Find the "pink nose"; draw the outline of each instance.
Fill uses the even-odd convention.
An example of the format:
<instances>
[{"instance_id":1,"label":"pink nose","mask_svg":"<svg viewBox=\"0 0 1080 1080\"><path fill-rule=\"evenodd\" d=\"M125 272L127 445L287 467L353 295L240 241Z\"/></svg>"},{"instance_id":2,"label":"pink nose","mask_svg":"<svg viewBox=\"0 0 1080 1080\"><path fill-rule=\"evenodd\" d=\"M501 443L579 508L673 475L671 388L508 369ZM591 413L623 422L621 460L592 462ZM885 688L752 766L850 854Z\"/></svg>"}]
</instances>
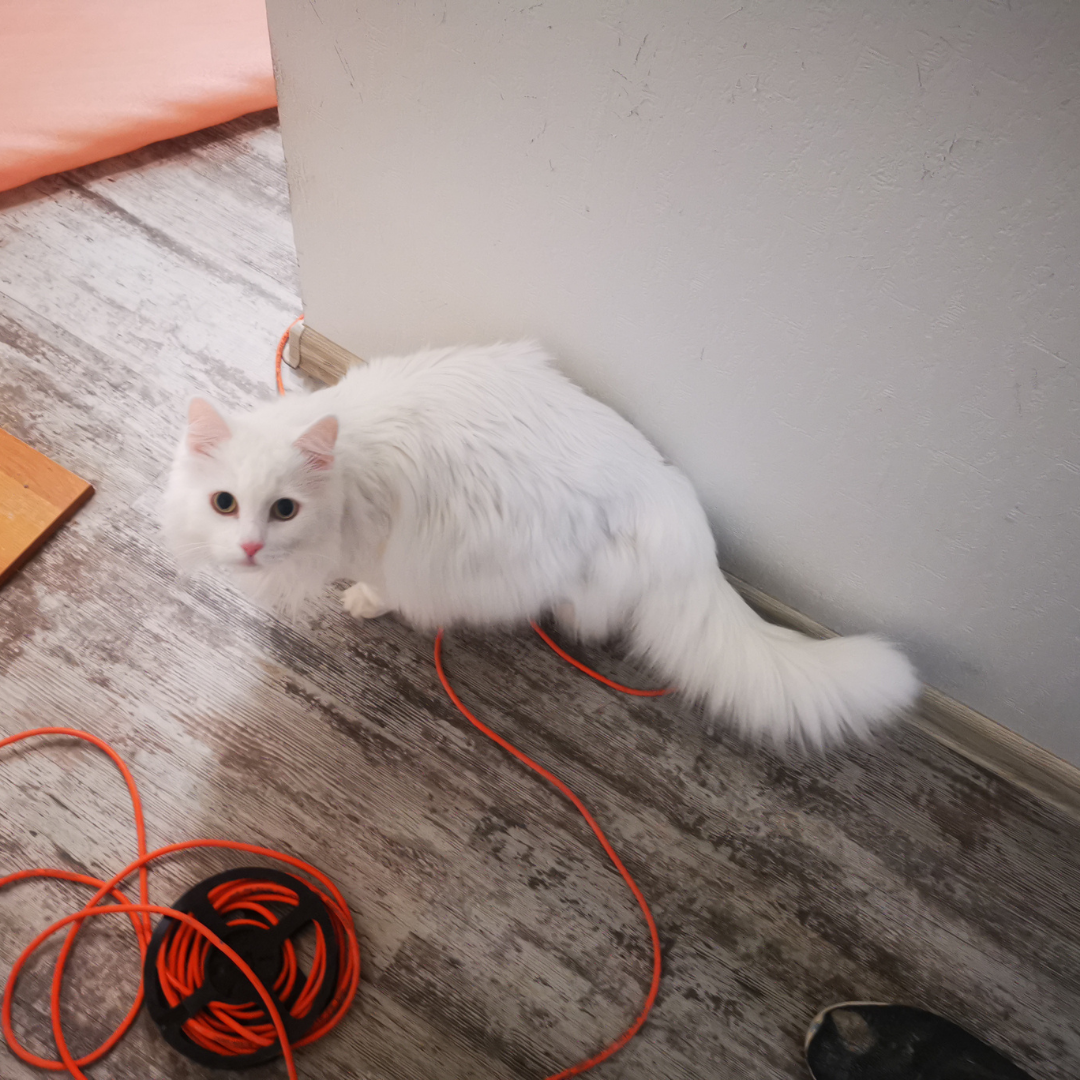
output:
<instances>
[{"instance_id":1,"label":"pink nose","mask_svg":"<svg viewBox=\"0 0 1080 1080\"><path fill-rule=\"evenodd\" d=\"M253 560L256 553L264 547L264 543L257 541L250 541L240 544L241 548L245 551L249 561Z\"/></svg>"}]
</instances>

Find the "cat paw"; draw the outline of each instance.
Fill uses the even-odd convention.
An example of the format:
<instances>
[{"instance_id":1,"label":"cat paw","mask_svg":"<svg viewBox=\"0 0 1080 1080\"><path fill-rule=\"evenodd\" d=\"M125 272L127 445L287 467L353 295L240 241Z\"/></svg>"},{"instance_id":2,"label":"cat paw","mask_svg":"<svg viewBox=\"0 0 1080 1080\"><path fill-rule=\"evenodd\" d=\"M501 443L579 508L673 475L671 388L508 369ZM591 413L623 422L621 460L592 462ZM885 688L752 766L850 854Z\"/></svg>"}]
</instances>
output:
<instances>
[{"instance_id":1,"label":"cat paw","mask_svg":"<svg viewBox=\"0 0 1080 1080\"><path fill-rule=\"evenodd\" d=\"M369 619L376 618L387 613L390 609L376 592L368 584L361 582L357 582L345 591L342 598L343 605L346 611L356 619Z\"/></svg>"}]
</instances>

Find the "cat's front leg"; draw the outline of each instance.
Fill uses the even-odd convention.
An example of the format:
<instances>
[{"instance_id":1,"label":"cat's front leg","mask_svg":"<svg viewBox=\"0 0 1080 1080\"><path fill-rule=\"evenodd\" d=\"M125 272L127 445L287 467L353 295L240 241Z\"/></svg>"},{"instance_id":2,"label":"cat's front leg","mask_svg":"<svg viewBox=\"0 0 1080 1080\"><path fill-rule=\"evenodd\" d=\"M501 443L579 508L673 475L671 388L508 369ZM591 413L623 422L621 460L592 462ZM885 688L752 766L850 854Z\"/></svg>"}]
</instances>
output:
<instances>
[{"instance_id":1,"label":"cat's front leg","mask_svg":"<svg viewBox=\"0 0 1080 1080\"><path fill-rule=\"evenodd\" d=\"M391 610L376 590L366 582L357 582L345 591L342 598L343 605L346 611L356 619L369 619L376 618L385 614Z\"/></svg>"}]
</instances>

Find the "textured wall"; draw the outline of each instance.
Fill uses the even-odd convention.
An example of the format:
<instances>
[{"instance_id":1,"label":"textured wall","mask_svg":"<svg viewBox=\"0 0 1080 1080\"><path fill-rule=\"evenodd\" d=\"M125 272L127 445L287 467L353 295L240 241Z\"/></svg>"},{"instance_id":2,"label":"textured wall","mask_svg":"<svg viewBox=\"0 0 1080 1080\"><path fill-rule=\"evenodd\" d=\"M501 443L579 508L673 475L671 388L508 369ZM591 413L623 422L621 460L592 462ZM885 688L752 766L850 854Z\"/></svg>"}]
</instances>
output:
<instances>
[{"instance_id":1,"label":"textured wall","mask_svg":"<svg viewBox=\"0 0 1080 1080\"><path fill-rule=\"evenodd\" d=\"M1078 764L1080 752L1080 3L854 0L832 3L689 0L543 0L529 4L423 0L269 0L305 301L311 324L359 354L530 333L549 343L577 379L639 424L694 480L715 522L725 565L838 630L881 629L908 645L928 681Z\"/></svg>"}]
</instances>

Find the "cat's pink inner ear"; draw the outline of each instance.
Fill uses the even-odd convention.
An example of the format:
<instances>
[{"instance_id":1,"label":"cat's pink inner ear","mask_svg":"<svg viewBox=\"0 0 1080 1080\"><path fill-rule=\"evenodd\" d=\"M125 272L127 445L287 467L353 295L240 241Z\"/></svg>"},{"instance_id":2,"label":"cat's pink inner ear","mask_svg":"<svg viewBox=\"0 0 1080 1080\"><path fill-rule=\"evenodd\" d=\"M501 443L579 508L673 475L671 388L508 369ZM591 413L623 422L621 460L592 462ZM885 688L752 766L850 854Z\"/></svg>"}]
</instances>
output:
<instances>
[{"instance_id":1,"label":"cat's pink inner ear","mask_svg":"<svg viewBox=\"0 0 1080 1080\"><path fill-rule=\"evenodd\" d=\"M339 430L337 418L333 416L327 416L316 422L295 440L294 444L305 456L310 466L315 469L329 469L333 463L334 457L333 453Z\"/></svg>"},{"instance_id":2,"label":"cat's pink inner ear","mask_svg":"<svg viewBox=\"0 0 1080 1080\"><path fill-rule=\"evenodd\" d=\"M194 398L191 402L189 408L187 436L188 449L193 453L205 455L211 454L215 448L232 436L231 432L225 420L210 403L201 398Z\"/></svg>"}]
</instances>

